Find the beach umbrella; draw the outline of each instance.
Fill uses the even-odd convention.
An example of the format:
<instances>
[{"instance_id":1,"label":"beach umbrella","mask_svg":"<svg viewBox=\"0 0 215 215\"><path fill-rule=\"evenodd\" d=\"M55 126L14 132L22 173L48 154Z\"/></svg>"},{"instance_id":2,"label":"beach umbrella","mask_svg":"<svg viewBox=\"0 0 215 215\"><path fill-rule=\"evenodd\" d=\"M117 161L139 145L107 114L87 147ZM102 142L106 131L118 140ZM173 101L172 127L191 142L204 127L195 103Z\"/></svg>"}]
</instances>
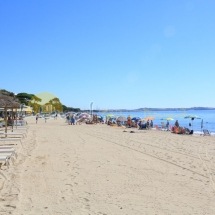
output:
<instances>
[{"instance_id":1,"label":"beach umbrella","mask_svg":"<svg viewBox=\"0 0 215 215\"><path fill-rule=\"evenodd\" d=\"M7 128L8 124L7 113L8 109L12 109L12 112L14 108L15 109L17 110L20 106L20 104L17 99L11 96L6 95L2 94L0 94L0 108L3 108L4 109L4 113L5 129L5 133L7 133ZM12 131L13 129L13 122L12 124Z\"/></svg>"},{"instance_id":2,"label":"beach umbrella","mask_svg":"<svg viewBox=\"0 0 215 215\"><path fill-rule=\"evenodd\" d=\"M78 118L80 119L81 118L91 118L91 115L87 113L81 113Z\"/></svg>"},{"instance_id":3,"label":"beach umbrella","mask_svg":"<svg viewBox=\"0 0 215 215\"><path fill-rule=\"evenodd\" d=\"M199 116L195 115L188 115L183 118L190 119L192 122L192 131L193 129L193 123L194 119L201 119Z\"/></svg>"},{"instance_id":4,"label":"beach umbrella","mask_svg":"<svg viewBox=\"0 0 215 215\"><path fill-rule=\"evenodd\" d=\"M127 121L127 118L123 116L120 116L115 119L118 121L123 122Z\"/></svg>"},{"instance_id":5,"label":"beach umbrella","mask_svg":"<svg viewBox=\"0 0 215 215\"><path fill-rule=\"evenodd\" d=\"M97 115L98 120L99 119L103 119L103 116L99 115Z\"/></svg>"},{"instance_id":6,"label":"beach umbrella","mask_svg":"<svg viewBox=\"0 0 215 215\"><path fill-rule=\"evenodd\" d=\"M133 117L132 120L137 121L141 120L140 119L140 117Z\"/></svg>"},{"instance_id":7,"label":"beach umbrella","mask_svg":"<svg viewBox=\"0 0 215 215\"><path fill-rule=\"evenodd\" d=\"M183 118L186 118L193 120L196 119L202 119L196 115L188 115Z\"/></svg>"},{"instance_id":8,"label":"beach umbrella","mask_svg":"<svg viewBox=\"0 0 215 215\"><path fill-rule=\"evenodd\" d=\"M106 115L106 117L107 121L108 119L112 119L116 118L116 116L112 114L110 114Z\"/></svg>"},{"instance_id":9,"label":"beach umbrella","mask_svg":"<svg viewBox=\"0 0 215 215\"><path fill-rule=\"evenodd\" d=\"M174 119L170 117L166 117L168 118L161 118L161 120L173 121Z\"/></svg>"}]
</instances>

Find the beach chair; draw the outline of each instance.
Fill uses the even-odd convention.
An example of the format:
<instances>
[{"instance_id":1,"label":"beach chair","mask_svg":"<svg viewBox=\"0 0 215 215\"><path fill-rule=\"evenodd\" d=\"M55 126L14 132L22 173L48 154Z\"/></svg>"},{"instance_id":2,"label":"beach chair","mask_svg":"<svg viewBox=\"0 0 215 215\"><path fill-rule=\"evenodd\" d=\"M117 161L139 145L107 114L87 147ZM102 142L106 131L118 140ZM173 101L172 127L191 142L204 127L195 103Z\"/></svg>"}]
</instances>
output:
<instances>
[{"instance_id":1,"label":"beach chair","mask_svg":"<svg viewBox=\"0 0 215 215\"><path fill-rule=\"evenodd\" d=\"M14 120L13 123L14 126L24 126L28 123L24 120Z\"/></svg>"},{"instance_id":2,"label":"beach chair","mask_svg":"<svg viewBox=\"0 0 215 215\"><path fill-rule=\"evenodd\" d=\"M14 162L14 158L17 158L17 154L14 148L13 147L5 146L0 146L0 169L2 165L6 165L8 168L9 164L10 159L13 163Z\"/></svg>"},{"instance_id":3,"label":"beach chair","mask_svg":"<svg viewBox=\"0 0 215 215\"><path fill-rule=\"evenodd\" d=\"M156 130L161 130L161 126L157 125L154 126Z\"/></svg>"},{"instance_id":4,"label":"beach chair","mask_svg":"<svg viewBox=\"0 0 215 215\"><path fill-rule=\"evenodd\" d=\"M203 130L203 136L210 136L211 135L209 131L210 130L204 129Z\"/></svg>"},{"instance_id":5,"label":"beach chair","mask_svg":"<svg viewBox=\"0 0 215 215\"><path fill-rule=\"evenodd\" d=\"M160 130L164 131L168 131L169 129L164 122L161 122Z\"/></svg>"},{"instance_id":6,"label":"beach chair","mask_svg":"<svg viewBox=\"0 0 215 215\"><path fill-rule=\"evenodd\" d=\"M9 137L4 138L6 137L2 138L0 136L0 145L17 145L17 141L19 141L22 145L22 138L21 137L7 138ZM2 143L4 144L1 144Z\"/></svg>"},{"instance_id":7,"label":"beach chair","mask_svg":"<svg viewBox=\"0 0 215 215\"><path fill-rule=\"evenodd\" d=\"M14 148L12 147L1 147L0 145L0 155L5 155L6 154L12 157L12 156L16 158L17 158L17 154Z\"/></svg>"},{"instance_id":8,"label":"beach chair","mask_svg":"<svg viewBox=\"0 0 215 215\"><path fill-rule=\"evenodd\" d=\"M0 145L0 149L14 149L14 150L16 149L12 146L4 145Z\"/></svg>"},{"instance_id":9,"label":"beach chair","mask_svg":"<svg viewBox=\"0 0 215 215\"><path fill-rule=\"evenodd\" d=\"M11 158L7 155L0 155L0 169L2 165L6 165L8 168L9 164L9 160Z\"/></svg>"},{"instance_id":10,"label":"beach chair","mask_svg":"<svg viewBox=\"0 0 215 215\"><path fill-rule=\"evenodd\" d=\"M7 133L3 132L0 132L0 136L15 137L23 137L23 138L27 136L26 133L20 132L16 132L8 131Z\"/></svg>"},{"instance_id":11,"label":"beach chair","mask_svg":"<svg viewBox=\"0 0 215 215\"><path fill-rule=\"evenodd\" d=\"M28 133L28 127L24 126L21 126L16 128L15 126L13 129L13 131L23 132Z\"/></svg>"}]
</instances>

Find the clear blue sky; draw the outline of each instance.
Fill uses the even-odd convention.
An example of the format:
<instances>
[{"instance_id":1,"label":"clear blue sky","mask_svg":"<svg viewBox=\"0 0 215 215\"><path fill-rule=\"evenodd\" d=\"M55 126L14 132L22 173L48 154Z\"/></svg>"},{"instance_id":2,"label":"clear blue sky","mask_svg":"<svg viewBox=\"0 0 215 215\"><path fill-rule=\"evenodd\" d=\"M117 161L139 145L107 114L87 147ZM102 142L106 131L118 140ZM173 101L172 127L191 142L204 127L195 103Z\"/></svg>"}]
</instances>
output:
<instances>
[{"instance_id":1,"label":"clear blue sky","mask_svg":"<svg viewBox=\"0 0 215 215\"><path fill-rule=\"evenodd\" d=\"M65 0L0 0L0 88L17 93L24 92L36 94L43 92L49 92L54 94L67 106L89 109L91 100L95 109L125 108L129 109L145 107L187 107L200 106L215 107L214 93L215 89L215 0L209 0Z\"/></svg>"}]
</instances>

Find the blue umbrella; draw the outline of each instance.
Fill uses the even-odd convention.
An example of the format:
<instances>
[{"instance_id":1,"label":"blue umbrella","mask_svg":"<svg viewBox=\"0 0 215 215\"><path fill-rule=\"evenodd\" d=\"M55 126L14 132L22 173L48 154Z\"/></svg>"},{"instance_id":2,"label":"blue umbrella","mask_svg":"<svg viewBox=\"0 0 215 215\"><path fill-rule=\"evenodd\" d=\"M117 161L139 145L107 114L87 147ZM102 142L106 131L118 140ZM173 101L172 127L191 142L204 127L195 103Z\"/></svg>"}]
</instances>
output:
<instances>
[{"instance_id":1,"label":"blue umbrella","mask_svg":"<svg viewBox=\"0 0 215 215\"><path fill-rule=\"evenodd\" d=\"M137 121L141 120L140 119L140 117L133 117L132 120Z\"/></svg>"}]
</instances>

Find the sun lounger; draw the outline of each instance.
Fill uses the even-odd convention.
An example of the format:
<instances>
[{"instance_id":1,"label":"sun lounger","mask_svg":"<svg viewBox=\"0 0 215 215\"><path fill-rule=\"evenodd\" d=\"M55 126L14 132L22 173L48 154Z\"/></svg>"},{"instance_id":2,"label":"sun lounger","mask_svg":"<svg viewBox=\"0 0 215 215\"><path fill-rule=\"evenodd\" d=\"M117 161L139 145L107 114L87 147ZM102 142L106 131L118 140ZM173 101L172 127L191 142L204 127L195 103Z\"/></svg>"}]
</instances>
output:
<instances>
[{"instance_id":1,"label":"sun lounger","mask_svg":"<svg viewBox=\"0 0 215 215\"><path fill-rule=\"evenodd\" d=\"M23 137L27 137L26 133L24 132L18 132L14 131L16 132L12 131L9 133L8 131L8 134L21 135Z\"/></svg>"},{"instance_id":2,"label":"sun lounger","mask_svg":"<svg viewBox=\"0 0 215 215\"><path fill-rule=\"evenodd\" d=\"M0 149L7 148L14 148L12 146L2 145L1 147L0 145Z\"/></svg>"},{"instance_id":3,"label":"sun lounger","mask_svg":"<svg viewBox=\"0 0 215 215\"><path fill-rule=\"evenodd\" d=\"M28 131L28 127L24 126L20 126L22 127L16 127L18 128L15 127L11 128L13 127L8 127L7 130L8 133L11 132L23 133L27 133ZM5 128L1 128L0 131L1 132L5 132Z\"/></svg>"},{"instance_id":4,"label":"sun lounger","mask_svg":"<svg viewBox=\"0 0 215 215\"><path fill-rule=\"evenodd\" d=\"M22 132L26 132L27 134L28 130L28 127L16 127L18 128L14 127L13 130L14 131Z\"/></svg>"},{"instance_id":5,"label":"sun lounger","mask_svg":"<svg viewBox=\"0 0 215 215\"><path fill-rule=\"evenodd\" d=\"M17 126L25 126L26 125L26 121L24 120L14 120L14 124L12 125Z\"/></svg>"},{"instance_id":6,"label":"sun lounger","mask_svg":"<svg viewBox=\"0 0 215 215\"><path fill-rule=\"evenodd\" d=\"M10 156L6 154L2 155L0 155L0 167L2 165L6 165L8 167L9 166L9 162Z\"/></svg>"},{"instance_id":7,"label":"sun lounger","mask_svg":"<svg viewBox=\"0 0 215 215\"><path fill-rule=\"evenodd\" d=\"M12 146L4 145L0 145L0 149L14 149L14 150L16 149Z\"/></svg>"},{"instance_id":8,"label":"sun lounger","mask_svg":"<svg viewBox=\"0 0 215 215\"><path fill-rule=\"evenodd\" d=\"M16 142L19 141L22 145L22 138L18 137L11 138L7 137L6 138L4 137L5 138L0 138L0 143L4 143L4 145L8 143L9 141L10 143L10 145L14 145L18 143L14 143ZM11 143L12 141L13 143Z\"/></svg>"},{"instance_id":9,"label":"sun lounger","mask_svg":"<svg viewBox=\"0 0 215 215\"><path fill-rule=\"evenodd\" d=\"M21 132L17 133L19 132L14 132L10 131L6 133L4 132L0 132L0 136L8 136L6 137L13 136L20 137L20 136L24 138L25 136L26 138L26 134Z\"/></svg>"},{"instance_id":10,"label":"sun lounger","mask_svg":"<svg viewBox=\"0 0 215 215\"><path fill-rule=\"evenodd\" d=\"M17 154L15 150L15 148L8 146L7 146L3 145L5 146L0 146L0 166L2 165L6 165L8 168L9 164L9 162L11 159L13 163L15 157L16 158L17 158Z\"/></svg>"},{"instance_id":11,"label":"sun lounger","mask_svg":"<svg viewBox=\"0 0 215 215\"><path fill-rule=\"evenodd\" d=\"M209 131L210 130L204 129L203 130L203 136L210 136L211 135Z\"/></svg>"},{"instance_id":12,"label":"sun lounger","mask_svg":"<svg viewBox=\"0 0 215 215\"><path fill-rule=\"evenodd\" d=\"M17 159L17 154L14 148L10 147L12 148L1 148L0 146L0 155L5 155L5 154L16 157Z\"/></svg>"}]
</instances>

